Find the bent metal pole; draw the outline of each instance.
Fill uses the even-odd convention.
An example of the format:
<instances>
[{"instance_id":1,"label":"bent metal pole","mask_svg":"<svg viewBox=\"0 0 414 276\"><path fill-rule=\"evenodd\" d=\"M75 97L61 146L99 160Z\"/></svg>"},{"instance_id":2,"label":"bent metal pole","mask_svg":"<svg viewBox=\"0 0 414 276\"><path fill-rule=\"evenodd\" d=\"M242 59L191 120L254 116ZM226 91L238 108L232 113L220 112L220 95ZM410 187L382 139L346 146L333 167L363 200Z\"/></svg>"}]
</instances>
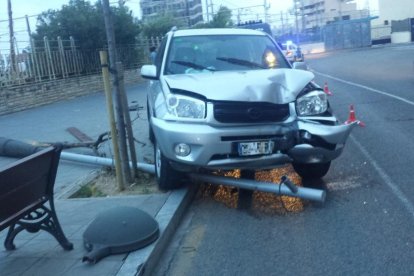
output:
<instances>
[{"instance_id":1,"label":"bent metal pole","mask_svg":"<svg viewBox=\"0 0 414 276\"><path fill-rule=\"evenodd\" d=\"M257 191L273 193L273 194L289 196L320 202L324 203L326 196L326 192L322 190L296 186L297 190L296 192L292 191L289 187L284 184L280 184L267 182L263 182L254 180L242 179L209 175L197 174L190 174L191 178L205 182L217 185L234 186L239 188Z\"/></svg>"},{"instance_id":2,"label":"bent metal pole","mask_svg":"<svg viewBox=\"0 0 414 276\"><path fill-rule=\"evenodd\" d=\"M62 151L61 154L60 158L64 160L83 163L87 164L98 165L114 167L114 159L95 156L65 152ZM139 163L138 161L137 166L138 170L140 170L148 173L155 174L155 166L151 164L143 163ZM132 168L133 167L131 162L129 162L129 166Z\"/></svg>"}]
</instances>

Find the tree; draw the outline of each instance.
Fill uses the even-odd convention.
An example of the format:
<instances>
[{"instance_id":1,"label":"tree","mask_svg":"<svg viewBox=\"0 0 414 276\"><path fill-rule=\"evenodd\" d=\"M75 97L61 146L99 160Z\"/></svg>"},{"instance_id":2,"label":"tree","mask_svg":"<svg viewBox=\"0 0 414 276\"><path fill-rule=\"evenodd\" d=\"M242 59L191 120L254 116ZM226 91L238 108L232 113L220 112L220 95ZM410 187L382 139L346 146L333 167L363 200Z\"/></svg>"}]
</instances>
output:
<instances>
[{"instance_id":1,"label":"tree","mask_svg":"<svg viewBox=\"0 0 414 276\"><path fill-rule=\"evenodd\" d=\"M213 17L213 19L211 23L212 27L216 28L220 28L229 27L233 25L233 21L231 19L232 15L232 11L228 8L224 6L220 6L220 7L218 11Z\"/></svg>"},{"instance_id":2,"label":"tree","mask_svg":"<svg viewBox=\"0 0 414 276\"><path fill-rule=\"evenodd\" d=\"M198 24L194 27L196 28L224 28L233 26L232 15L232 11L228 8L225 6L220 6L220 7L217 13L213 15L213 18L211 22Z\"/></svg>"},{"instance_id":3,"label":"tree","mask_svg":"<svg viewBox=\"0 0 414 276\"><path fill-rule=\"evenodd\" d=\"M162 36L166 33L171 30L171 28L175 26L179 27L184 26L184 21L176 18L171 14L165 14L165 15L154 18L143 24L142 31L145 36L149 37L153 37Z\"/></svg>"},{"instance_id":4,"label":"tree","mask_svg":"<svg viewBox=\"0 0 414 276\"><path fill-rule=\"evenodd\" d=\"M75 39L76 45L83 49L94 49L103 48L106 44L106 38L105 27L101 2L97 1L94 5L85 0L70 0L68 5L63 5L60 10L49 10L39 15L36 32L33 36L35 40L42 40L45 35L50 39L54 40L59 36L63 39L67 39L71 36ZM114 17L114 25L117 44L134 44L136 37L140 31L140 26L127 7L123 6L118 8L111 7Z\"/></svg>"}]
</instances>

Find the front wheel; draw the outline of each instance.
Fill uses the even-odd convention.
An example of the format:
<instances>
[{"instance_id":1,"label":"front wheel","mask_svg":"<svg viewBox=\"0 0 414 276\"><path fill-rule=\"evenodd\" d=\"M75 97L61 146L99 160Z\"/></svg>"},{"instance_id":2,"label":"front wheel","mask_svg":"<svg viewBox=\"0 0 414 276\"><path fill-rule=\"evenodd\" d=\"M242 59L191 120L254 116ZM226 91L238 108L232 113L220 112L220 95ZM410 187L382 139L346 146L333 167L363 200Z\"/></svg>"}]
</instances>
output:
<instances>
[{"instance_id":1,"label":"front wheel","mask_svg":"<svg viewBox=\"0 0 414 276\"><path fill-rule=\"evenodd\" d=\"M294 169L298 175L302 177L302 179L317 179L321 178L325 176L329 170L331 164L330 160L329 162L323 163L306 164L304 163L292 163Z\"/></svg>"},{"instance_id":2,"label":"front wheel","mask_svg":"<svg viewBox=\"0 0 414 276\"><path fill-rule=\"evenodd\" d=\"M154 146L155 164L155 174L158 186L160 190L167 190L176 189L181 187L184 176L184 174L175 170L170 164L169 161L162 153L157 142L156 141Z\"/></svg>"}]
</instances>

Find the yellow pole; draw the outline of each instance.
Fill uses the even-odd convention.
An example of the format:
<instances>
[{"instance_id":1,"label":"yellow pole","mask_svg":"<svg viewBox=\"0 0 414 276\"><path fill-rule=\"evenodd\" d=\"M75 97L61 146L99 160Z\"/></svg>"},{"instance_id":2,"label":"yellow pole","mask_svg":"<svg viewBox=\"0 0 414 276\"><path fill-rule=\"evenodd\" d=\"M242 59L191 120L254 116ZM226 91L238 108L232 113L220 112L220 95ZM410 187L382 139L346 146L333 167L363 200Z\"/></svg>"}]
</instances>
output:
<instances>
[{"instance_id":1,"label":"yellow pole","mask_svg":"<svg viewBox=\"0 0 414 276\"><path fill-rule=\"evenodd\" d=\"M118 188L120 191L124 190L124 184L119 153L118 138L115 122L114 110L113 109L112 91L110 82L109 71L108 57L106 51L100 51L100 59L102 68L102 72L104 84L104 88L106 97L106 102L109 119L111 132L112 142L114 150L114 154L116 175L117 180L118 184Z\"/></svg>"}]
</instances>

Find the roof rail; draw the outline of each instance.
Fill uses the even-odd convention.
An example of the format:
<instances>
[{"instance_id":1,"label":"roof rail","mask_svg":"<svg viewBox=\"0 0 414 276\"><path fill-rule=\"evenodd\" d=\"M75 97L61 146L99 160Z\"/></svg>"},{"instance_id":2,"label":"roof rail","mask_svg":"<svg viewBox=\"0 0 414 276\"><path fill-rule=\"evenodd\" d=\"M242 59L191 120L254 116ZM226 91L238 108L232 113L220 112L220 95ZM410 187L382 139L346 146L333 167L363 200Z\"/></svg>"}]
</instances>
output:
<instances>
[{"instance_id":1,"label":"roof rail","mask_svg":"<svg viewBox=\"0 0 414 276\"><path fill-rule=\"evenodd\" d=\"M178 30L177 26L173 26L170 31L173 32L177 31Z\"/></svg>"}]
</instances>

